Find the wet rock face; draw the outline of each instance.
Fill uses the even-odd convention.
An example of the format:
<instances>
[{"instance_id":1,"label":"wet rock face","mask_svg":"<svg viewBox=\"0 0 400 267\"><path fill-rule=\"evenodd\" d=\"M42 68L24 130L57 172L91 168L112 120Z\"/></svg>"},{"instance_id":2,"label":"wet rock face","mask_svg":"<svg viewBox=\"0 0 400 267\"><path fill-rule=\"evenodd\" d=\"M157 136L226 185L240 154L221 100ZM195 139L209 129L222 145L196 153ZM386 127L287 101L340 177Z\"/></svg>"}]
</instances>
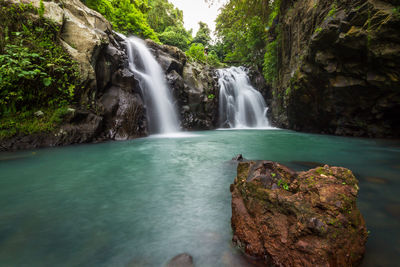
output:
<instances>
[{"instance_id":1,"label":"wet rock face","mask_svg":"<svg viewBox=\"0 0 400 267\"><path fill-rule=\"evenodd\" d=\"M231 185L232 199L232 217L231 222L234 235L233 242L248 254L263 259L266 264L272 264L278 266L355 266L361 262L365 249L365 244L367 240L367 233L364 220L356 205L358 189L358 182L350 170L339 167L330 167L326 165L304 172L295 172L278 163L269 161L247 161L238 164L237 173L234 184Z\"/></svg>"},{"instance_id":2,"label":"wet rock face","mask_svg":"<svg viewBox=\"0 0 400 267\"><path fill-rule=\"evenodd\" d=\"M271 116L276 125L301 131L316 132L343 135L378 137L400 137L400 36L398 32L400 25L400 17L396 11L394 1L317 1L307 0L305 1L282 1L280 21L281 33L279 57L279 77L271 108Z\"/></svg>"},{"instance_id":3,"label":"wet rock face","mask_svg":"<svg viewBox=\"0 0 400 267\"><path fill-rule=\"evenodd\" d=\"M176 101L176 105L181 121L181 128L188 130L197 130L212 129L217 126L218 117L218 95L219 89L215 70L205 65L188 61L184 52L175 47L164 45L160 45L150 40L146 40L147 47L149 47L164 71L167 82L172 91L172 95Z\"/></svg>"}]
</instances>

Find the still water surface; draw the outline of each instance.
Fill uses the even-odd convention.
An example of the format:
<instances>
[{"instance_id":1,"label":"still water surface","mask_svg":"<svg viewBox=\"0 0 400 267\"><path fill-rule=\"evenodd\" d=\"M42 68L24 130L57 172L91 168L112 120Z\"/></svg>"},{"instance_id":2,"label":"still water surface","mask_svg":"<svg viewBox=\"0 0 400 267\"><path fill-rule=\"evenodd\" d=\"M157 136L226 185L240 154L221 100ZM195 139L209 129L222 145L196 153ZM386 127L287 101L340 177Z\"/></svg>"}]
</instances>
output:
<instances>
[{"instance_id":1,"label":"still water surface","mask_svg":"<svg viewBox=\"0 0 400 267\"><path fill-rule=\"evenodd\" d=\"M193 256L196 266L250 266L237 250L232 247L230 220L231 215L229 186L235 176L236 166L229 160L240 152L248 159L267 159L282 162L297 170L308 169L309 162L319 162L350 168L360 181L359 206L371 231L363 266L394 266L400 262L400 142L304 134L281 130L243 130L239 131L218 131L196 132L189 137L177 138L146 138L123 142L114 142L0 154L0 266L161 266L176 254L187 252Z\"/></svg>"}]
</instances>

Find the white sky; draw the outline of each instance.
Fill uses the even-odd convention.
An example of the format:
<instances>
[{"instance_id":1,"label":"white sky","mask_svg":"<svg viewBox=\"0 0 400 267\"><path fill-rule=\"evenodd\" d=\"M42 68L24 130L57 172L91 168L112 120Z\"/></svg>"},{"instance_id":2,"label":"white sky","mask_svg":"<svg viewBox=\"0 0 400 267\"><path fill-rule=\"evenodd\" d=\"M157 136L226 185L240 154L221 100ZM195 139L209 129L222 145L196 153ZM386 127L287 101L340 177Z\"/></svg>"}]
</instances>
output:
<instances>
[{"instance_id":1,"label":"white sky","mask_svg":"<svg viewBox=\"0 0 400 267\"><path fill-rule=\"evenodd\" d=\"M215 29L215 23L214 21L219 13L218 9L228 0L215 0L213 5L209 6L204 0L169 0L173 5L183 11L184 21L184 25L187 30L193 29L193 35L194 37L199 28L198 23L200 21L204 22L208 25L212 33L212 37Z\"/></svg>"}]
</instances>

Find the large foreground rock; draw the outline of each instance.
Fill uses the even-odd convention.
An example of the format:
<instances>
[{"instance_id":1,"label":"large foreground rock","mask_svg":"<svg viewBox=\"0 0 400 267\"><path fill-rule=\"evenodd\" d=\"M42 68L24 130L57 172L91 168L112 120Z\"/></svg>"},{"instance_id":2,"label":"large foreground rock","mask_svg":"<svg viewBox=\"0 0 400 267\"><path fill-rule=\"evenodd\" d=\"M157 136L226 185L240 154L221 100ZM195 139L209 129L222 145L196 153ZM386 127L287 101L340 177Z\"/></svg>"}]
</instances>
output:
<instances>
[{"instance_id":1,"label":"large foreground rock","mask_svg":"<svg viewBox=\"0 0 400 267\"><path fill-rule=\"evenodd\" d=\"M324 166L304 172L295 172L278 163L267 161L249 161L239 163L235 182L231 185L232 199L232 214L233 242L248 254L263 259L266 264L273 264L279 266L353 266L360 263L364 254L367 237L367 232L364 220L356 205L358 189L358 182L350 170L344 168Z\"/></svg>"}]
</instances>

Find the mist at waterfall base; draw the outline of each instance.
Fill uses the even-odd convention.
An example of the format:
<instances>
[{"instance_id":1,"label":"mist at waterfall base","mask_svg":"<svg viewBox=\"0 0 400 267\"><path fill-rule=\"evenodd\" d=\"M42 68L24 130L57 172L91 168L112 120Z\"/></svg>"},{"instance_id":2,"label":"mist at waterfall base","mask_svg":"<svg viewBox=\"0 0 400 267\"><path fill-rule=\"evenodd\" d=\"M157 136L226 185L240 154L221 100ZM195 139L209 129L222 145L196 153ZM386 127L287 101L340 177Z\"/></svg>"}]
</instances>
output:
<instances>
[{"instance_id":1,"label":"mist at waterfall base","mask_svg":"<svg viewBox=\"0 0 400 267\"><path fill-rule=\"evenodd\" d=\"M353 170L360 183L358 205L366 221L370 234L363 266L391 266L400 261L400 220L399 216L400 174L400 142L306 134L282 130L195 131L197 137L172 139L168 138L144 138L135 140L0 154L0 266L162 266L175 255L185 252L192 254L196 266L247 266L251 265L232 244L231 217L231 198L229 187L236 175L236 165L230 159L241 152L247 159L267 159L281 162L298 170L310 169L309 162L320 162L335 166L343 166Z\"/></svg>"},{"instance_id":2,"label":"mist at waterfall base","mask_svg":"<svg viewBox=\"0 0 400 267\"><path fill-rule=\"evenodd\" d=\"M245 67L230 67L230 68L218 70L220 92L219 93L219 123L220 127L225 128L243 129L252 128L267 129L271 127L266 116L268 109L262 95L255 88L251 86Z\"/></svg>"},{"instance_id":3,"label":"mist at waterfall base","mask_svg":"<svg viewBox=\"0 0 400 267\"><path fill-rule=\"evenodd\" d=\"M139 81L146 108L149 131L152 134L161 134L174 136L179 130L179 121L170 90L166 82L163 71L161 67L144 43L144 41L136 37L124 37L128 56L130 70L135 74Z\"/></svg>"}]
</instances>

